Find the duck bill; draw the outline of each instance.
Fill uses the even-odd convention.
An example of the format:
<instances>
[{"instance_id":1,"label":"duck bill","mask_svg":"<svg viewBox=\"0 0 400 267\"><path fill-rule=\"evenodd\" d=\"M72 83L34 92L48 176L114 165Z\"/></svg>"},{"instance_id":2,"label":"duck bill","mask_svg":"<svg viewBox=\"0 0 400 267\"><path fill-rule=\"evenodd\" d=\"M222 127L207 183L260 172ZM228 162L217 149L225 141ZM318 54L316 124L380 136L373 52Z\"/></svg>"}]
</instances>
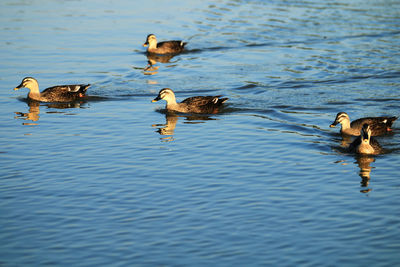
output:
<instances>
[{"instance_id":1,"label":"duck bill","mask_svg":"<svg viewBox=\"0 0 400 267\"><path fill-rule=\"evenodd\" d=\"M143 44L143 47L147 47L148 45L147 41L146 43Z\"/></svg>"},{"instance_id":2,"label":"duck bill","mask_svg":"<svg viewBox=\"0 0 400 267\"><path fill-rule=\"evenodd\" d=\"M151 101L152 103L153 101L153 103L158 101L162 99L158 96L156 98Z\"/></svg>"},{"instance_id":3,"label":"duck bill","mask_svg":"<svg viewBox=\"0 0 400 267\"><path fill-rule=\"evenodd\" d=\"M21 89L23 86L22 82L21 84L14 88L13 90L16 90L14 91Z\"/></svg>"},{"instance_id":4,"label":"duck bill","mask_svg":"<svg viewBox=\"0 0 400 267\"><path fill-rule=\"evenodd\" d=\"M331 128L335 127L337 124L336 122L335 122L331 124L330 127Z\"/></svg>"}]
</instances>

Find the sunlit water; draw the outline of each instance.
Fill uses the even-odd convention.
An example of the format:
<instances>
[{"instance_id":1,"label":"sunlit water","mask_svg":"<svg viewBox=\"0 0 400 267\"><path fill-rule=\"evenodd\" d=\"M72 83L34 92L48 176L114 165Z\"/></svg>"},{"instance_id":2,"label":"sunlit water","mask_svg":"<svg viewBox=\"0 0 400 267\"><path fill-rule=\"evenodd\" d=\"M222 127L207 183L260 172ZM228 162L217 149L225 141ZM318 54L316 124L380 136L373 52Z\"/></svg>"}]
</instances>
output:
<instances>
[{"instance_id":1,"label":"sunlit water","mask_svg":"<svg viewBox=\"0 0 400 267\"><path fill-rule=\"evenodd\" d=\"M199 265L245 266L258 265L285 266L395 266L400 264L400 129L399 122L394 123L394 133L378 139L387 153L372 157L358 157L347 152L338 128L329 128L337 112L345 111L354 119L365 116L400 115L400 3L396 1L342 1L330 4L323 1L236 1L138 1L1 1L0 6L1 37L0 144L0 265L5 266L160 266ZM224 95L230 99L220 114L208 116L172 115L164 113L164 102L150 103L162 87L173 88L179 100L196 95ZM26 103L27 89L12 91L26 75L36 77L41 89L59 84L91 83L90 97L80 102L64 105ZM172 58L147 58L142 45L148 33L156 34L159 40L180 39L188 42L188 51Z\"/></svg>"}]
</instances>

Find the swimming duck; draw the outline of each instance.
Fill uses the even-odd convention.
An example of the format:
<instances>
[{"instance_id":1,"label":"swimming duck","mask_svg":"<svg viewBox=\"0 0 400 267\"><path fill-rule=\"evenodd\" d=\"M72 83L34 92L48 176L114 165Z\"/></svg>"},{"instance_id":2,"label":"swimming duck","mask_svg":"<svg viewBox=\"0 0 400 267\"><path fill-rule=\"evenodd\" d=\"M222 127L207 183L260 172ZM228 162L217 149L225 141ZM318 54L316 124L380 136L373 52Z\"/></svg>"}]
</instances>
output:
<instances>
[{"instance_id":1,"label":"swimming duck","mask_svg":"<svg viewBox=\"0 0 400 267\"><path fill-rule=\"evenodd\" d=\"M222 96L198 96L187 98L180 103L177 103L174 92L170 88L161 89L158 95L152 102L156 102L162 99L167 102L166 107L167 110L180 112L185 113L194 113L213 114L218 112L218 108L225 102L229 99L227 98L219 98Z\"/></svg>"},{"instance_id":2,"label":"swimming duck","mask_svg":"<svg viewBox=\"0 0 400 267\"><path fill-rule=\"evenodd\" d=\"M374 136L382 135L393 130L389 127L391 127L393 123L398 117L368 117L362 118L355 120L350 123L350 119L347 113L343 112L339 112L336 117L334 122L329 127L335 127L339 122L342 126L340 132L347 135L359 136L362 127L366 122L370 127L372 137Z\"/></svg>"},{"instance_id":3,"label":"swimming duck","mask_svg":"<svg viewBox=\"0 0 400 267\"><path fill-rule=\"evenodd\" d=\"M144 47L148 46L147 51L148 53L163 54L175 54L180 53L184 50L184 46L188 43L178 40L166 41L158 43L157 42L156 36L153 34L149 34L147 37L146 41L143 45Z\"/></svg>"},{"instance_id":4,"label":"swimming duck","mask_svg":"<svg viewBox=\"0 0 400 267\"><path fill-rule=\"evenodd\" d=\"M365 123L362 127L361 131L361 135L356 138L349 146L349 150L358 154L379 154L383 152L383 150L379 143L374 139L371 136L371 131L372 133L371 127L367 124Z\"/></svg>"},{"instance_id":5,"label":"swimming duck","mask_svg":"<svg viewBox=\"0 0 400 267\"><path fill-rule=\"evenodd\" d=\"M42 92L39 91L39 86L37 80L31 77L27 77L22 80L21 84L17 86L14 90L18 90L21 88L27 88L31 91L28 94L28 98L34 100L44 102L70 102L85 96L86 91L91 84L83 85L85 84L75 85L68 85L54 86L46 89Z\"/></svg>"}]
</instances>

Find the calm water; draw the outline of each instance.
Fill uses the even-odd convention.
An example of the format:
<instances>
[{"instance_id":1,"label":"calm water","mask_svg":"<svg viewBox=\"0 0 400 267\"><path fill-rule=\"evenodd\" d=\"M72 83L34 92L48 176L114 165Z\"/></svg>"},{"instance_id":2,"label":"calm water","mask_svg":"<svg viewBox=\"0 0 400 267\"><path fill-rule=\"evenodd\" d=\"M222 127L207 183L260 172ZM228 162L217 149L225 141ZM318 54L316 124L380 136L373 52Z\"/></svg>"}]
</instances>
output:
<instances>
[{"instance_id":1,"label":"calm water","mask_svg":"<svg viewBox=\"0 0 400 267\"><path fill-rule=\"evenodd\" d=\"M388 152L380 156L359 158L346 152L338 128L329 128L337 112L346 111L352 119L364 116L400 115L400 1L392 1L293 1L157 1L25 1L8 0L0 2L0 96L0 266L204 266L208 264L223 266L400 266L400 124L396 121L393 134L378 139ZM169 116L163 111L164 103L149 103L163 86L174 89L179 100L194 95L221 94L230 98L220 114L209 116ZM67 105L30 105L25 101L27 90L13 91L25 76L37 77L41 89L57 84L91 83L90 97L84 101ZM142 45L148 33L156 34L159 40L182 39L189 42L187 53L171 58L147 58ZM147 69L149 59L156 64Z\"/></svg>"}]
</instances>

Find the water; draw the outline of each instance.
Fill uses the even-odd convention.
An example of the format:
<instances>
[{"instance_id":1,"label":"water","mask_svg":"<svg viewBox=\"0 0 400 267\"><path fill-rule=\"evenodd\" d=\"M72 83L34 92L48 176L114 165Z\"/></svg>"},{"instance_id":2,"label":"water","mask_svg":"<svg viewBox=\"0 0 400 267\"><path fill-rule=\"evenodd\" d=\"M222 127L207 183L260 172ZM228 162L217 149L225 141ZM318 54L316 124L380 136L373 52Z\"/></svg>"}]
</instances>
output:
<instances>
[{"instance_id":1,"label":"water","mask_svg":"<svg viewBox=\"0 0 400 267\"><path fill-rule=\"evenodd\" d=\"M399 172L400 160L400 127L396 121L393 133L378 140L387 151L384 155L360 158L345 151L338 128L329 128L337 112L345 111L354 119L365 116L399 115L400 55L400 3L396 1L340 1L333 3L301 1L162 1L147 2L119 1L1 1L0 82L1 159L0 184L0 266L62 266L127 265L150 266L204 265L235 266L268 265L337 266L350 265L394 266L400 264ZM92 83L87 100L69 105L28 105L25 99L28 90L12 91L26 75L37 78L41 89L57 84ZM163 87L173 88L179 100L196 95L224 95L230 99L220 114L209 116L169 116L163 111L164 103L149 103ZM148 33L156 34L159 40L182 39L188 42L188 51L150 68L142 45Z\"/></svg>"}]
</instances>

